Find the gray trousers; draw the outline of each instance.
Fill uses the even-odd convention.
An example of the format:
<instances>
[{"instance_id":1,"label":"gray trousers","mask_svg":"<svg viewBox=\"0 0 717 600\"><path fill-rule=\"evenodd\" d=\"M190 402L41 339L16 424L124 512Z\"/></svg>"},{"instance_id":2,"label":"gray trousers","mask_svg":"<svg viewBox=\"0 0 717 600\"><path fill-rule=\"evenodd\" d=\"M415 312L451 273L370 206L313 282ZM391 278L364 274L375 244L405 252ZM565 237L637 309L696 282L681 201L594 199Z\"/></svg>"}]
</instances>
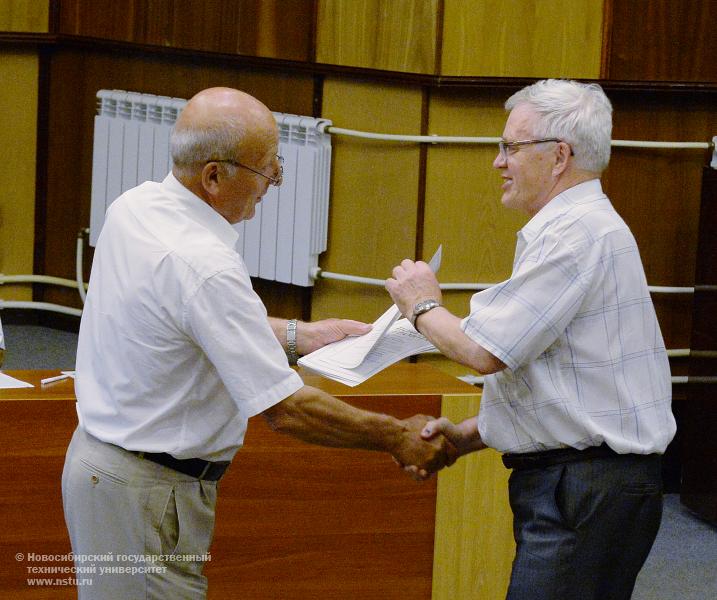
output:
<instances>
[{"instance_id":1,"label":"gray trousers","mask_svg":"<svg viewBox=\"0 0 717 600\"><path fill-rule=\"evenodd\" d=\"M84 579L91 579L78 589L79 600L148 600L183 599L200 600L206 597L207 581L202 572L213 534L216 496L216 482L201 481L136 456L119 447L99 441L78 427L68 448L62 479L63 506L76 566Z\"/></svg>"},{"instance_id":2,"label":"gray trousers","mask_svg":"<svg viewBox=\"0 0 717 600\"><path fill-rule=\"evenodd\" d=\"M514 533L517 547L508 594L508 600L629 600L639 571L648 555L659 528L662 510L661 456L622 455L613 457L592 459L540 468L513 471L509 483L510 502L514 515Z\"/></svg>"}]
</instances>

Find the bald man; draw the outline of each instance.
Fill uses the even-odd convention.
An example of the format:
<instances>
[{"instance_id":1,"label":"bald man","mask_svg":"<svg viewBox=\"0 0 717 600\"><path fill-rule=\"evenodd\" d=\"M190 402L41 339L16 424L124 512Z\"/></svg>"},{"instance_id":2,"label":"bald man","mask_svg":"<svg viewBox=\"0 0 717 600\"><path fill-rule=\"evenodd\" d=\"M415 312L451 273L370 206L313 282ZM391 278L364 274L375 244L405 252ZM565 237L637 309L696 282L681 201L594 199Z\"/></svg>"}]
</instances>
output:
<instances>
[{"instance_id":1,"label":"bald man","mask_svg":"<svg viewBox=\"0 0 717 600\"><path fill-rule=\"evenodd\" d=\"M320 445L385 451L401 464L422 465L431 472L454 460L455 449L442 437L426 442L419 435L428 417L417 416L405 421L357 409L305 384L287 362L287 321L267 318L265 307L253 290L246 267L234 247L238 235L231 225L250 218L270 185L282 184L277 127L269 108L247 94L229 88L211 88L193 96L179 116L170 141L174 168L162 183L147 182L123 194L109 208L96 249L79 338L75 380L79 424L68 449L62 483L65 515L78 570L96 564L91 586L78 587L80 599L202 599L208 586L202 571L212 538L217 483L241 446L249 418L262 413L273 429ZM303 354L350 334L365 332L365 324L335 319L297 325L296 347Z\"/></svg>"}]
</instances>

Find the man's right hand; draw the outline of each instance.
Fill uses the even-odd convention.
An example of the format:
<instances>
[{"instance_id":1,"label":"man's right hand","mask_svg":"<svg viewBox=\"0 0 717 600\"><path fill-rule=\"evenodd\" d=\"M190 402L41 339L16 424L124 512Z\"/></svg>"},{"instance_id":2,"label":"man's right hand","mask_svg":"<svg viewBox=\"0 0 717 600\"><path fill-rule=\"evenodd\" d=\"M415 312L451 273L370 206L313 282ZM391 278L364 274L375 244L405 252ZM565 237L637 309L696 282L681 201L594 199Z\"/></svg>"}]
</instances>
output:
<instances>
[{"instance_id":1,"label":"man's right hand","mask_svg":"<svg viewBox=\"0 0 717 600\"><path fill-rule=\"evenodd\" d=\"M488 447L481 439L477 426L477 418L474 417L466 420L459 424L455 424L445 417L426 422L420 433L422 438L429 441L444 440L452 449L452 460L443 466L449 466L461 456ZM424 480L431 476L434 471L418 464L404 463L404 471L416 480Z\"/></svg>"},{"instance_id":2,"label":"man's right hand","mask_svg":"<svg viewBox=\"0 0 717 600\"><path fill-rule=\"evenodd\" d=\"M430 440L422 438L422 433L428 422L433 422L433 418L423 415L415 415L402 421L404 428L399 445L392 453L396 462L405 467L408 473L418 480L425 480L433 474L444 467L453 464L460 454L457 449L447 436L438 435L432 436Z\"/></svg>"}]
</instances>

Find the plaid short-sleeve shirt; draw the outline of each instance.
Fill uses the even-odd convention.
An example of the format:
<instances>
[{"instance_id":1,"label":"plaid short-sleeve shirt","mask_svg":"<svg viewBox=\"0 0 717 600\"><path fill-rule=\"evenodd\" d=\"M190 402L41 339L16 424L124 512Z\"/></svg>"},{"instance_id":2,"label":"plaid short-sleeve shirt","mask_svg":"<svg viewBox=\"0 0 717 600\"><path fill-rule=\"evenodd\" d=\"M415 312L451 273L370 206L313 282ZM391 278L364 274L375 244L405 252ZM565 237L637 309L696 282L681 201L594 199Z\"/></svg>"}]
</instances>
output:
<instances>
[{"instance_id":1,"label":"plaid short-sleeve shirt","mask_svg":"<svg viewBox=\"0 0 717 600\"><path fill-rule=\"evenodd\" d=\"M603 192L598 179L580 184L553 198L519 233L512 275L508 280L477 294L471 299L471 311L462 324L467 335L508 365L504 371L486 377L478 424L484 442L500 451L521 453L563 447L581 448L606 442L617 453L662 453L677 429L671 410L671 383L668 359L634 237Z\"/></svg>"}]
</instances>

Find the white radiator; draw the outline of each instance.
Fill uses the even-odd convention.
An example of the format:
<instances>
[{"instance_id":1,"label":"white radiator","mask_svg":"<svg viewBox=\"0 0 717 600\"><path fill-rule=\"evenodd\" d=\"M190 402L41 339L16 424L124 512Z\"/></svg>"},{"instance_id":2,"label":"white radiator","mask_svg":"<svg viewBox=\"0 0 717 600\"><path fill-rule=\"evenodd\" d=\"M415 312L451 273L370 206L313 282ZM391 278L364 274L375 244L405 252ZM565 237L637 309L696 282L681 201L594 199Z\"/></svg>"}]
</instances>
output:
<instances>
[{"instance_id":1,"label":"white radiator","mask_svg":"<svg viewBox=\"0 0 717 600\"><path fill-rule=\"evenodd\" d=\"M302 286L312 286L311 269L318 266L318 255L326 250L327 240L331 150L330 137L323 129L332 123L327 120L274 112L280 134L279 152L284 158L284 174L282 187L270 186L261 203L257 204L254 218L235 225L239 235L237 246L252 276ZM172 127L187 100L116 90L100 90L97 94L97 113L95 117L91 205L90 244L96 245L108 206L123 192L147 180L162 181L172 167L169 151L169 135Z\"/></svg>"}]
</instances>

